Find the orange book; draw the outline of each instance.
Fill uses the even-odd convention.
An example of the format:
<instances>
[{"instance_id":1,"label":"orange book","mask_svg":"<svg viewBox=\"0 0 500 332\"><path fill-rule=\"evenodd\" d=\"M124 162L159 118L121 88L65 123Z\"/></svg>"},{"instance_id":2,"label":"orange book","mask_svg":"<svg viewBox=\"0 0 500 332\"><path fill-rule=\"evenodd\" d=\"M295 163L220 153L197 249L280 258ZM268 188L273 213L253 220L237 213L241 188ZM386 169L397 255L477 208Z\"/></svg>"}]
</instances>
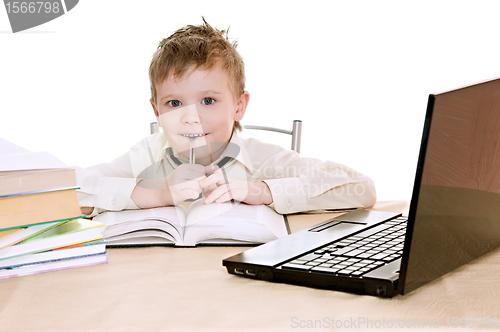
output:
<instances>
[{"instance_id":1,"label":"orange book","mask_svg":"<svg viewBox=\"0 0 500 332\"><path fill-rule=\"evenodd\" d=\"M81 212L76 193L76 189L65 189L61 190L38 193L7 196L0 197L0 230L23 227L32 225L70 219L81 217Z\"/></svg>"}]
</instances>

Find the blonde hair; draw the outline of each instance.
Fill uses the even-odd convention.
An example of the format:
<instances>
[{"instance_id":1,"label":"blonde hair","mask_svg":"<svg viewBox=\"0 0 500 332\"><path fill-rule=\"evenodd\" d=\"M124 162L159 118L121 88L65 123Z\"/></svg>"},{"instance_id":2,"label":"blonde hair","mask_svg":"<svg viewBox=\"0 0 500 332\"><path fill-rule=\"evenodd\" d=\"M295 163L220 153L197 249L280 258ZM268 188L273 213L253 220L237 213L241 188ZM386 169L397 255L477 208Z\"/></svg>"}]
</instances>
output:
<instances>
[{"instance_id":1,"label":"blonde hair","mask_svg":"<svg viewBox=\"0 0 500 332\"><path fill-rule=\"evenodd\" d=\"M151 93L151 100L156 106L157 98L156 85L162 82L171 75L177 78L182 77L194 64L194 68L209 69L216 65L220 64L229 76L230 85L236 101L244 94L245 84L244 62L240 55L236 49L237 45L236 41L230 42L228 38L228 30L219 30L209 25L202 16L203 21L203 25L194 26L190 25L179 29L167 38L163 39L159 44L153 56L149 69L149 73ZM238 121L234 121L233 131L242 129L241 125Z\"/></svg>"}]
</instances>

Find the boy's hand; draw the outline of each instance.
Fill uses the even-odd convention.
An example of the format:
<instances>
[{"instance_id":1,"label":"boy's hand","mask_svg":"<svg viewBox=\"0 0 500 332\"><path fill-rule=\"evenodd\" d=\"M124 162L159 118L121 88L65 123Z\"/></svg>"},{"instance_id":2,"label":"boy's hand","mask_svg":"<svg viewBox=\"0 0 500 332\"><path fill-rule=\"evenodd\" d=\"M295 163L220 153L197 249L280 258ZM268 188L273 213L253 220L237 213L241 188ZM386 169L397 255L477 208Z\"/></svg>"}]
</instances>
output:
<instances>
[{"instance_id":1,"label":"boy's hand","mask_svg":"<svg viewBox=\"0 0 500 332\"><path fill-rule=\"evenodd\" d=\"M196 199L202 191L199 181L205 178L205 167L197 164L182 164L173 171L166 179L168 188L172 201L172 205L178 205L188 199Z\"/></svg>"},{"instance_id":2,"label":"boy's hand","mask_svg":"<svg viewBox=\"0 0 500 332\"><path fill-rule=\"evenodd\" d=\"M176 205L180 204L189 198L197 199L202 190L198 182L205 178L205 167L200 165L192 164L183 164L178 167L169 175L165 179L151 180L143 180L138 183L134 189L131 197L135 204L141 209Z\"/></svg>"},{"instance_id":3,"label":"boy's hand","mask_svg":"<svg viewBox=\"0 0 500 332\"><path fill-rule=\"evenodd\" d=\"M252 205L271 204L273 200L268 186L263 182L251 182L240 180L227 178L221 169L217 169L211 173L213 174L198 182L205 196L204 204L221 203L233 200L240 201ZM217 187L213 189L208 188L214 183Z\"/></svg>"}]
</instances>

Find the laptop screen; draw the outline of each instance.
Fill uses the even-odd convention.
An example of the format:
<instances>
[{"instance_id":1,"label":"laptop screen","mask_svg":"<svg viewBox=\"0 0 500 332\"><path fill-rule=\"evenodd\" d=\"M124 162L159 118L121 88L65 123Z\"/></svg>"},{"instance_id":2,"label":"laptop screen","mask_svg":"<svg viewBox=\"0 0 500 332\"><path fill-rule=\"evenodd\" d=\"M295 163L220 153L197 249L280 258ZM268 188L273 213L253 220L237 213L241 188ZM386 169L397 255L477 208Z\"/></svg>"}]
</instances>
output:
<instances>
[{"instance_id":1,"label":"laptop screen","mask_svg":"<svg viewBox=\"0 0 500 332\"><path fill-rule=\"evenodd\" d=\"M401 294L405 294L479 257L500 246L500 79L494 80L447 92L430 96L409 216L407 235L398 288Z\"/></svg>"}]
</instances>

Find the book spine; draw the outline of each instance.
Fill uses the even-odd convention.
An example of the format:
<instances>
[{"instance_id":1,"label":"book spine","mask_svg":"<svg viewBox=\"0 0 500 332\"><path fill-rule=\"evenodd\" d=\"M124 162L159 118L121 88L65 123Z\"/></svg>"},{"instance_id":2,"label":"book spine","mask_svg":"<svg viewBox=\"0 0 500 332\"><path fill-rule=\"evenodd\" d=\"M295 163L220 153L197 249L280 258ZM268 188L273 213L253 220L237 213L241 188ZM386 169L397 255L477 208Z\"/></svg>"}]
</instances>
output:
<instances>
[{"instance_id":1,"label":"book spine","mask_svg":"<svg viewBox=\"0 0 500 332\"><path fill-rule=\"evenodd\" d=\"M24 267L13 269L0 270L0 279L31 275L40 273L51 272L75 268L95 265L107 263L107 254L103 254L92 257L88 257L65 261L50 263L41 264L35 267ZM66 264L69 262L75 264Z\"/></svg>"},{"instance_id":2,"label":"book spine","mask_svg":"<svg viewBox=\"0 0 500 332\"><path fill-rule=\"evenodd\" d=\"M44 260L40 261L21 264L1 267L0 270L1 271L5 269L13 269L22 267L27 266L33 266L39 264L44 264L57 262L66 260L83 258L101 255L103 254L107 254L107 252L105 249L103 252L92 254L77 256L60 258L58 259Z\"/></svg>"},{"instance_id":3,"label":"book spine","mask_svg":"<svg viewBox=\"0 0 500 332\"><path fill-rule=\"evenodd\" d=\"M58 188L43 190L32 191L22 192L10 194L4 194L0 195L0 199L3 198L19 196L37 194L46 193L59 191L68 190L76 190L81 188L79 187L67 187L63 188Z\"/></svg>"}]
</instances>

